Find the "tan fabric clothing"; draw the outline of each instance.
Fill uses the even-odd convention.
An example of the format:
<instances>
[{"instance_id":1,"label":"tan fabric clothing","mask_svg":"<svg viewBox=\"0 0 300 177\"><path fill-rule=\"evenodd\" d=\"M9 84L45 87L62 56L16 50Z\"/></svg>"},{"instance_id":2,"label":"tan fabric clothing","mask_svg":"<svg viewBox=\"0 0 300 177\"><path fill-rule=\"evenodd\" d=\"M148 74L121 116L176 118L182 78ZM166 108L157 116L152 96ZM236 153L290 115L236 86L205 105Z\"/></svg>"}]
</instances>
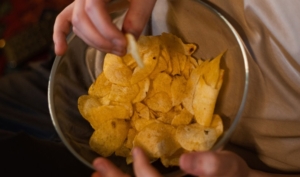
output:
<instances>
[{"instance_id":1,"label":"tan fabric clothing","mask_svg":"<svg viewBox=\"0 0 300 177\"><path fill-rule=\"evenodd\" d=\"M249 163L257 168L264 168L267 166L276 169L286 171L300 171L300 66L300 37L299 33L300 29L299 15L300 1L294 0L287 1L273 0L243 0L245 1L230 0L224 1L216 0L209 1L222 10L236 27L244 40L251 55L254 62L249 63L253 65L250 71L251 77L248 99L242 119L234 135L231 140L231 142L247 150L243 152ZM253 161L257 157L264 164L259 164L258 161Z\"/></svg>"}]
</instances>

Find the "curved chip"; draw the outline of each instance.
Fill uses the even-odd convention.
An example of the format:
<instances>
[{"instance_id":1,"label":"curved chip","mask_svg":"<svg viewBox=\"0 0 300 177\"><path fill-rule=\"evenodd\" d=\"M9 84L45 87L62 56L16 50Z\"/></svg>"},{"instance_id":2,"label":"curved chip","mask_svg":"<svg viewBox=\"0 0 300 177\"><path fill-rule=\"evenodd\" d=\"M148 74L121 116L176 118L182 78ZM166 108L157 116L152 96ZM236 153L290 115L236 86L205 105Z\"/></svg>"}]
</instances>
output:
<instances>
[{"instance_id":1,"label":"curved chip","mask_svg":"<svg viewBox=\"0 0 300 177\"><path fill-rule=\"evenodd\" d=\"M93 150L99 154L104 157L107 157L113 154L117 149L121 147L125 140L127 136L127 133L129 129L129 125L126 121L122 120L113 119L108 121L101 124L97 130L95 130L91 137L89 142L90 146Z\"/></svg>"},{"instance_id":2,"label":"curved chip","mask_svg":"<svg viewBox=\"0 0 300 177\"><path fill-rule=\"evenodd\" d=\"M123 86L129 86L130 84L130 79L132 76L132 72L130 68L123 63L122 58L116 55L108 53L105 57L103 67L103 71L105 75L106 78L112 83Z\"/></svg>"}]
</instances>

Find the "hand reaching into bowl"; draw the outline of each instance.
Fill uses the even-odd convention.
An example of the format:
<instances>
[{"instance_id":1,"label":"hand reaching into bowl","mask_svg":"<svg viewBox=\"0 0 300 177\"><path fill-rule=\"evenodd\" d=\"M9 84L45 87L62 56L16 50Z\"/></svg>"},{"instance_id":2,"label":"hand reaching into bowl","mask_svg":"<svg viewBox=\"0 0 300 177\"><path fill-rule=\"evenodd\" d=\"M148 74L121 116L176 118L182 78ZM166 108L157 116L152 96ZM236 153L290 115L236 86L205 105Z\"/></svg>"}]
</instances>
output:
<instances>
[{"instance_id":1,"label":"hand reaching into bowl","mask_svg":"<svg viewBox=\"0 0 300 177\"><path fill-rule=\"evenodd\" d=\"M131 33L137 38L138 38L147 22L149 18L156 1L157 0L131 0L128 11L124 20L122 31L120 30L113 24L109 15L109 11L108 6L109 0L99 0L93 1L83 0L79 0L73 2L62 11L57 17L55 22L53 38L55 46L55 54L61 56L67 51L67 44L66 37L69 33L72 26L72 28L74 33L89 45L103 52L116 54L121 56L126 53L126 40L123 33Z\"/></svg>"}]
</instances>

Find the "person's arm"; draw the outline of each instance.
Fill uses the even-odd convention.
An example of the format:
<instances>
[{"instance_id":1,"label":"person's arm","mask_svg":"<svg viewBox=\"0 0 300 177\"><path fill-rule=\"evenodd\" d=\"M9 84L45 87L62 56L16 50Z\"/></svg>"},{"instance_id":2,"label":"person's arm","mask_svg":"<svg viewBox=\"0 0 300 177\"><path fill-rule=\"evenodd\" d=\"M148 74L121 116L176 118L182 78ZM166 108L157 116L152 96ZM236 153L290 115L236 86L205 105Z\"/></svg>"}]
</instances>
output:
<instances>
[{"instance_id":1,"label":"person's arm","mask_svg":"<svg viewBox=\"0 0 300 177\"><path fill-rule=\"evenodd\" d=\"M125 17L122 30L119 30L112 22L107 7L109 1L105 0L95 0L93 1L81 0L79 1L75 1L63 10L57 17L55 22L53 38L55 46L55 53L58 55L63 55L67 49L66 37L70 31L71 27L72 27L74 33L89 45L101 51L113 53L121 56L126 53L126 40L123 33L132 33L137 39L142 31L150 16L156 0L131 0L130 3L129 8Z\"/></svg>"}]
</instances>

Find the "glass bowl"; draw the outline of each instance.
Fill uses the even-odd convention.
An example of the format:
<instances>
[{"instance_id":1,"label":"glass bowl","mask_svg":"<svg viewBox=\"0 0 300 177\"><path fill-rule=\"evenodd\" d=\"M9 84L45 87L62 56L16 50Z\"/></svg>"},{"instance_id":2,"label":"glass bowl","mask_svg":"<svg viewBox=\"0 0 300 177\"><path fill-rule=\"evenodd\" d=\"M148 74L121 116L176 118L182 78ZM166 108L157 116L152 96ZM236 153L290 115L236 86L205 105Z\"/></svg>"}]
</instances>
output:
<instances>
[{"instance_id":1,"label":"glass bowl","mask_svg":"<svg viewBox=\"0 0 300 177\"><path fill-rule=\"evenodd\" d=\"M205 2L198 0L159 0L156 4L148 24L144 31L144 35L159 35L163 32L169 32L174 34L181 38L185 42L196 43L199 49L193 54L197 58L208 59L216 56L222 52L227 51L221 61L221 68L225 69L224 82L219 94L215 110L222 117L224 124L224 133L213 146L211 150L219 150L226 144L237 125L245 105L248 87L249 73L246 51L243 43L239 35L234 28L221 13ZM89 139L93 131L90 125L80 114L77 107L77 100L79 96L86 94L89 87L95 79L98 74L102 72L103 59L105 54L85 44L82 40L72 33L68 37L68 51L64 56L55 58L49 81L48 92L49 108L53 123L61 139L68 149L84 164L93 169L92 162L99 155L92 150L89 146ZM110 155L109 159L125 172L132 174L132 166L126 164L125 158ZM111 14L112 19L117 26L121 26L126 9L120 9ZM151 163L162 173L167 174L174 172L178 173L178 167L164 168L159 161Z\"/></svg>"}]
</instances>

